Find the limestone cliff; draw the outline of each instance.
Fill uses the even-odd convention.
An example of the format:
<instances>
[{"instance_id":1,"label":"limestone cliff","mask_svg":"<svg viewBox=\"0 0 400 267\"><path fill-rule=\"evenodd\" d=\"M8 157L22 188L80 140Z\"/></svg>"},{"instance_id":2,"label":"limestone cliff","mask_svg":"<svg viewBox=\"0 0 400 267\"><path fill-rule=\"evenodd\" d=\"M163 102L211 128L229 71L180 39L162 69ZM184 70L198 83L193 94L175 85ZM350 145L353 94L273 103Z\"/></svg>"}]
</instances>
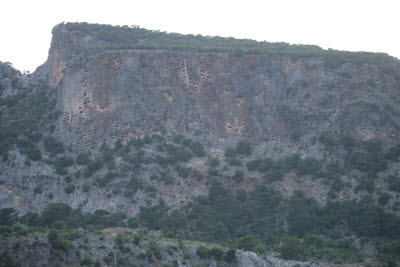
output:
<instances>
[{"instance_id":1,"label":"limestone cliff","mask_svg":"<svg viewBox=\"0 0 400 267\"><path fill-rule=\"evenodd\" d=\"M68 23L55 26L47 61L32 74L22 74L7 63L0 63L0 211L14 207L21 215L34 211L29 225L49 227L70 219L67 227L99 229L103 227L128 226L142 232L162 229L169 236L206 241L222 241L235 246L241 242L253 242L251 233L259 243L250 244L263 258L253 253L237 251L237 263L224 266L291 266L298 263L281 261L265 254L265 243L274 251L288 251L297 255L285 255L286 259L306 259L305 255L324 261L359 262L393 250L393 244L365 242L363 237L397 239L400 207L400 61L385 54L341 52L317 47L166 33L125 26L119 27L81 23ZM32 260L47 264L84 264L86 254L112 266L125 262L139 261L144 267L153 264L144 248L128 244L125 252L115 249L111 236L98 238L93 233L69 243L77 252L53 253L54 245L42 234L29 235L17 226L12 228L1 228L0 251L0 264L6 263L1 256L16 258L25 265L33 265ZM183 251L170 252L168 240L162 240L159 247L162 252L157 262L182 266L185 256ZM214 259L201 259L196 255L197 245L190 244L190 265L198 264L219 265ZM54 213L65 208L69 216L40 221L38 213ZM308 246L301 253L291 246L294 242ZM97 247L91 254L83 251L87 242ZM30 259L26 251L32 248L39 257ZM68 230L63 240L73 240ZM22 252L13 251L13 246L20 246ZM329 218L329 212L343 209ZM327 247L314 246L317 241ZM381 257L378 261L391 262ZM286 238L291 234L298 239Z\"/></svg>"}]
</instances>

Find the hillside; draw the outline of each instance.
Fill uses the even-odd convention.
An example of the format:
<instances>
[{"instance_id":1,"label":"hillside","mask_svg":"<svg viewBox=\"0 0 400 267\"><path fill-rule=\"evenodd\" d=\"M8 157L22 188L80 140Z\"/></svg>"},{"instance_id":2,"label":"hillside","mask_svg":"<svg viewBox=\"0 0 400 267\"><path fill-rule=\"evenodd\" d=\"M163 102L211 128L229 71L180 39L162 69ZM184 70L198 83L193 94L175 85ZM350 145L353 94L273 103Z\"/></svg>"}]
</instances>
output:
<instances>
[{"instance_id":1,"label":"hillside","mask_svg":"<svg viewBox=\"0 0 400 267\"><path fill-rule=\"evenodd\" d=\"M287 260L333 263L394 264L399 261L400 213L399 193L400 189L400 61L385 54L324 50L316 46L293 45L216 37L173 34L127 26L119 27L81 23L58 24L54 29L48 60L32 74L23 75L7 63L0 63L0 149L2 160L0 164L0 225L18 228L1 228L2 242L14 242L10 236L33 236L27 231L12 235L20 227L52 229L61 222L63 231L82 229L94 231L109 227L124 226L141 233L161 230L162 235L169 238L216 243L224 247L254 251L263 258L272 253ZM162 264L174 264L169 260Z\"/></svg>"}]
</instances>

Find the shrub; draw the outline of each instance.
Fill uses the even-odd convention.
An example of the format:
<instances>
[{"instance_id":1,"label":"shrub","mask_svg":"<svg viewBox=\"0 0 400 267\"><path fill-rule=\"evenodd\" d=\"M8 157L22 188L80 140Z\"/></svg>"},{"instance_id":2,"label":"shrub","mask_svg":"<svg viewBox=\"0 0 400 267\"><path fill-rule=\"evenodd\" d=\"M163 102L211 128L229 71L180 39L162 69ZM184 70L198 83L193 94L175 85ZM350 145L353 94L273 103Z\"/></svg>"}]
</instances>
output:
<instances>
[{"instance_id":1,"label":"shrub","mask_svg":"<svg viewBox=\"0 0 400 267\"><path fill-rule=\"evenodd\" d=\"M297 153L296 153L286 158L285 163L288 169L290 170L295 169L299 166L302 161L302 160L299 154Z\"/></svg>"},{"instance_id":2,"label":"shrub","mask_svg":"<svg viewBox=\"0 0 400 267\"><path fill-rule=\"evenodd\" d=\"M0 236L8 236L12 231L13 230L9 227L2 225L0 225Z\"/></svg>"},{"instance_id":3,"label":"shrub","mask_svg":"<svg viewBox=\"0 0 400 267\"><path fill-rule=\"evenodd\" d=\"M220 221L215 225L214 230L214 238L217 240L222 241L226 240L229 236L229 232L225 225Z\"/></svg>"},{"instance_id":4,"label":"shrub","mask_svg":"<svg viewBox=\"0 0 400 267\"><path fill-rule=\"evenodd\" d=\"M301 161L300 161L297 167L297 174L301 176L302 175L310 174L311 175L315 174L320 170L322 165L320 161L316 159L311 157L308 157Z\"/></svg>"},{"instance_id":5,"label":"shrub","mask_svg":"<svg viewBox=\"0 0 400 267\"><path fill-rule=\"evenodd\" d=\"M18 219L18 215L17 211L13 208L3 208L1 209L0 210L0 225L7 226L12 226Z\"/></svg>"},{"instance_id":6,"label":"shrub","mask_svg":"<svg viewBox=\"0 0 400 267\"><path fill-rule=\"evenodd\" d=\"M163 181L164 184L169 185L174 183L174 179L170 174L166 173L167 174L163 174L160 179L162 181Z\"/></svg>"},{"instance_id":7,"label":"shrub","mask_svg":"<svg viewBox=\"0 0 400 267\"><path fill-rule=\"evenodd\" d=\"M134 240L133 241L134 245L138 246L142 237L140 235L136 234L133 236Z\"/></svg>"},{"instance_id":8,"label":"shrub","mask_svg":"<svg viewBox=\"0 0 400 267\"><path fill-rule=\"evenodd\" d=\"M9 153L7 152L3 152L2 157L2 161L5 162L7 161L9 157Z\"/></svg>"},{"instance_id":9,"label":"shrub","mask_svg":"<svg viewBox=\"0 0 400 267\"><path fill-rule=\"evenodd\" d=\"M381 194L378 200L379 204L383 206L386 205L389 201L391 197L391 195L386 192L382 194Z\"/></svg>"},{"instance_id":10,"label":"shrub","mask_svg":"<svg viewBox=\"0 0 400 267\"><path fill-rule=\"evenodd\" d=\"M254 251L255 252L259 255L261 255L265 253L266 252L266 248L265 247L262 243L259 243L255 246Z\"/></svg>"},{"instance_id":11,"label":"shrub","mask_svg":"<svg viewBox=\"0 0 400 267\"><path fill-rule=\"evenodd\" d=\"M271 169L267 171L265 175L265 178L268 179L269 182L273 182L282 180L284 177L284 172L281 170L273 169Z\"/></svg>"},{"instance_id":12,"label":"shrub","mask_svg":"<svg viewBox=\"0 0 400 267\"><path fill-rule=\"evenodd\" d=\"M281 256L282 258L288 260L304 260L305 258L305 249L302 243L296 238L287 238L281 248L280 247Z\"/></svg>"},{"instance_id":13,"label":"shrub","mask_svg":"<svg viewBox=\"0 0 400 267\"><path fill-rule=\"evenodd\" d=\"M225 150L225 157L230 158L235 157L236 155L236 150L232 147L227 147Z\"/></svg>"},{"instance_id":14,"label":"shrub","mask_svg":"<svg viewBox=\"0 0 400 267\"><path fill-rule=\"evenodd\" d=\"M369 153L359 152L353 152L346 157L346 165L349 167L357 169L362 171L369 172L377 172L382 171L386 169L387 165L386 161L382 158L380 154Z\"/></svg>"},{"instance_id":15,"label":"shrub","mask_svg":"<svg viewBox=\"0 0 400 267\"><path fill-rule=\"evenodd\" d=\"M307 233L304 237L304 243L308 246L312 246L316 248L321 248L325 246L326 242L326 241L319 236L315 234Z\"/></svg>"},{"instance_id":16,"label":"shrub","mask_svg":"<svg viewBox=\"0 0 400 267\"><path fill-rule=\"evenodd\" d=\"M367 175L362 175L356 180L358 181L358 185L354 188L354 192L356 193L360 190L365 190L369 193L373 193L375 189L375 184L374 177L370 175L366 176Z\"/></svg>"},{"instance_id":17,"label":"shrub","mask_svg":"<svg viewBox=\"0 0 400 267\"><path fill-rule=\"evenodd\" d=\"M335 178L332 184L332 190L336 191L334 192L339 192L343 189L345 185L341 179L339 178Z\"/></svg>"},{"instance_id":18,"label":"shrub","mask_svg":"<svg viewBox=\"0 0 400 267\"><path fill-rule=\"evenodd\" d=\"M181 142L184 138L185 137L181 134L178 134L174 136L172 140L175 144L180 144Z\"/></svg>"},{"instance_id":19,"label":"shrub","mask_svg":"<svg viewBox=\"0 0 400 267\"><path fill-rule=\"evenodd\" d=\"M223 259L223 257L224 253L222 249L215 247L214 247L209 250L209 256L212 256L215 260L219 261Z\"/></svg>"},{"instance_id":20,"label":"shrub","mask_svg":"<svg viewBox=\"0 0 400 267\"><path fill-rule=\"evenodd\" d=\"M73 158L71 157L60 157L55 160L54 164L56 168L65 168L73 165Z\"/></svg>"},{"instance_id":21,"label":"shrub","mask_svg":"<svg viewBox=\"0 0 400 267\"><path fill-rule=\"evenodd\" d=\"M40 160L42 156L41 153L41 151L36 147L31 147L31 148L20 151L24 154L26 154L29 159L35 161Z\"/></svg>"},{"instance_id":22,"label":"shrub","mask_svg":"<svg viewBox=\"0 0 400 267\"><path fill-rule=\"evenodd\" d=\"M255 240L254 236L248 235L247 236L239 238L238 247L238 248L249 251L252 251L256 245L256 238Z\"/></svg>"},{"instance_id":23,"label":"shrub","mask_svg":"<svg viewBox=\"0 0 400 267\"><path fill-rule=\"evenodd\" d=\"M400 179L399 177L394 175L389 175L391 176L388 176L386 180L389 186L389 189L395 191L400 192Z\"/></svg>"},{"instance_id":24,"label":"shrub","mask_svg":"<svg viewBox=\"0 0 400 267\"><path fill-rule=\"evenodd\" d=\"M390 148L385 154L385 158L389 160L394 160L400 156L400 144L399 144L395 146Z\"/></svg>"},{"instance_id":25,"label":"shrub","mask_svg":"<svg viewBox=\"0 0 400 267\"><path fill-rule=\"evenodd\" d=\"M66 175L68 174L68 170L65 168L61 168L57 167L55 173L56 171L56 174L62 175Z\"/></svg>"},{"instance_id":26,"label":"shrub","mask_svg":"<svg viewBox=\"0 0 400 267\"><path fill-rule=\"evenodd\" d=\"M242 140L238 142L236 147L236 151L238 154L247 155L251 155L252 151L251 146L249 142L245 140Z\"/></svg>"},{"instance_id":27,"label":"shrub","mask_svg":"<svg viewBox=\"0 0 400 267\"><path fill-rule=\"evenodd\" d=\"M192 158L193 156L191 152L185 148L181 146L177 146L172 144L168 144L166 147L166 149L170 157L169 159L171 163L174 163L174 160L185 162L186 162Z\"/></svg>"},{"instance_id":28,"label":"shrub","mask_svg":"<svg viewBox=\"0 0 400 267\"><path fill-rule=\"evenodd\" d=\"M90 186L87 184L83 184L82 189L83 192L88 192L90 190Z\"/></svg>"},{"instance_id":29,"label":"shrub","mask_svg":"<svg viewBox=\"0 0 400 267\"><path fill-rule=\"evenodd\" d=\"M64 239L63 237L58 230L52 228L48 235L48 238L51 244L53 249L58 250L67 251L68 249L71 245L69 241Z\"/></svg>"},{"instance_id":30,"label":"shrub","mask_svg":"<svg viewBox=\"0 0 400 267\"><path fill-rule=\"evenodd\" d=\"M84 174L86 177L90 177L95 171L100 170L103 166L103 161L102 161L99 159L98 159L94 161L90 163L89 163L86 169Z\"/></svg>"},{"instance_id":31,"label":"shrub","mask_svg":"<svg viewBox=\"0 0 400 267\"><path fill-rule=\"evenodd\" d=\"M242 164L242 162L235 157L231 157L233 158L228 158L227 161L230 166L241 166Z\"/></svg>"},{"instance_id":32,"label":"shrub","mask_svg":"<svg viewBox=\"0 0 400 267\"><path fill-rule=\"evenodd\" d=\"M200 258L205 259L210 257L210 253L209 249L204 246L199 246L197 249L197 254Z\"/></svg>"},{"instance_id":33,"label":"shrub","mask_svg":"<svg viewBox=\"0 0 400 267\"><path fill-rule=\"evenodd\" d=\"M115 240L116 244L118 245L122 245L124 242L124 238L123 234L119 232L116 237Z\"/></svg>"},{"instance_id":34,"label":"shrub","mask_svg":"<svg viewBox=\"0 0 400 267\"><path fill-rule=\"evenodd\" d=\"M219 159L217 158L213 158L209 160L208 165L211 167L215 167L219 166L220 162L219 164Z\"/></svg>"},{"instance_id":35,"label":"shrub","mask_svg":"<svg viewBox=\"0 0 400 267\"><path fill-rule=\"evenodd\" d=\"M42 188L40 186L36 186L34 189L34 196L38 194L42 194L43 192Z\"/></svg>"},{"instance_id":36,"label":"shrub","mask_svg":"<svg viewBox=\"0 0 400 267\"><path fill-rule=\"evenodd\" d=\"M332 149L339 144L338 140L334 138L327 133L323 133L319 138L318 141L325 145L328 150L330 150Z\"/></svg>"},{"instance_id":37,"label":"shrub","mask_svg":"<svg viewBox=\"0 0 400 267\"><path fill-rule=\"evenodd\" d=\"M232 249L231 249L229 250L228 250L224 258L225 261L229 263L232 263L236 261L236 250Z\"/></svg>"},{"instance_id":38,"label":"shrub","mask_svg":"<svg viewBox=\"0 0 400 267\"><path fill-rule=\"evenodd\" d=\"M239 183L243 181L244 175L244 171L242 170L236 170L234 175L232 177L235 181Z\"/></svg>"},{"instance_id":39,"label":"shrub","mask_svg":"<svg viewBox=\"0 0 400 267\"><path fill-rule=\"evenodd\" d=\"M81 265L84 266L90 266L94 263L93 262L90 256L89 255L85 255L83 260L81 261Z\"/></svg>"},{"instance_id":40,"label":"shrub","mask_svg":"<svg viewBox=\"0 0 400 267\"><path fill-rule=\"evenodd\" d=\"M72 194L75 190L75 185L68 185L64 188L64 192L67 194Z\"/></svg>"},{"instance_id":41,"label":"shrub","mask_svg":"<svg viewBox=\"0 0 400 267\"><path fill-rule=\"evenodd\" d=\"M205 155L205 153L204 146L199 142L196 141L191 143L190 148L195 156L198 157L204 157Z\"/></svg>"},{"instance_id":42,"label":"shrub","mask_svg":"<svg viewBox=\"0 0 400 267\"><path fill-rule=\"evenodd\" d=\"M70 176L66 176L64 179L66 183L70 183L72 181L72 177Z\"/></svg>"},{"instance_id":43,"label":"shrub","mask_svg":"<svg viewBox=\"0 0 400 267\"><path fill-rule=\"evenodd\" d=\"M143 138L143 142L146 144L151 144L153 142L153 138L151 136L147 135L146 134Z\"/></svg>"},{"instance_id":44,"label":"shrub","mask_svg":"<svg viewBox=\"0 0 400 267\"><path fill-rule=\"evenodd\" d=\"M108 255L103 257L103 261L109 265L113 263L112 262L114 261L114 254L113 252L109 252Z\"/></svg>"},{"instance_id":45,"label":"shrub","mask_svg":"<svg viewBox=\"0 0 400 267\"><path fill-rule=\"evenodd\" d=\"M48 136L44 138L44 149L52 155L56 155L60 153L63 153L65 149L63 144L55 139L55 138L51 136Z\"/></svg>"},{"instance_id":46,"label":"shrub","mask_svg":"<svg viewBox=\"0 0 400 267\"><path fill-rule=\"evenodd\" d=\"M90 157L89 159L90 153L88 152L82 152L80 153L79 153L76 159L77 164L82 165L86 165L90 163Z\"/></svg>"}]
</instances>

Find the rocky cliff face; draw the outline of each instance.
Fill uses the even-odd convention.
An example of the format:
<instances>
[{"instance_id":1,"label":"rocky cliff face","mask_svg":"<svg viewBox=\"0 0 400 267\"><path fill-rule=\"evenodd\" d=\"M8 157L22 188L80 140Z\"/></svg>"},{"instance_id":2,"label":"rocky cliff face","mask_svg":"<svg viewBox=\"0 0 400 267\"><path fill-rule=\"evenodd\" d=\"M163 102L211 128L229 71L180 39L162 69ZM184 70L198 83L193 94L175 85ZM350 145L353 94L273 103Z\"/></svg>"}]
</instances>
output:
<instances>
[{"instance_id":1,"label":"rocky cliff face","mask_svg":"<svg viewBox=\"0 0 400 267\"><path fill-rule=\"evenodd\" d=\"M159 240L157 264L180 266L291 266L309 263L284 261L265 254L264 243L276 251L287 250L286 258L305 259L304 254L314 258L314 251L323 260L342 262L357 262L364 257L373 257L378 253L387 253L389 246L378 251L375 245L359 240L363 237L379 238L400 225L400 220L392 214L400 213L400 62L386 55L327 51L314 47L259 43L247 40L186 36L148 31L136 28L83 24L60 24L54 28L48 60L31 75L23 75L7 63L0 63L0 209L11 207L23 214L30 212L48 214L52 219L39 221L37 213L23 218L28 225L50 227L64 219L72 230L80 226L98 230L105 226L128 226L144 233L148 230L166 230L166 235L200 240L223 241L230 245L249 241L263 257L251 252L236 251L236 263L222 263L215 259L203 259L196 254L199 244L188 243L186 254L181 248L171 252L172 240ZM80 234L73 238L69 232L61 234L76 251L59 249L42 233L29 235L17 227L0 229L0 264L6 264L8 259L16 259L24 266L67 264L74 266L85 265L89 257L112 266L131 266L136 261L142 266L154 266L154 259L147 255L148 243L117 248L114 243L114 235ZM342 222L331 223L335 218L321 217L330 209L341 209ZM372 216L377 221L361 224L348 213L354 207L358 217ZM64 207L72 217L65 218L56 213ZM232 211L218 205L230 205L240 211ZM301 252L295 249L301 245L308 247ZM285 234L294 235L297 239L286 239ZM104 224L95 224L99 218L104 218ZM230 215L236 222L225 221ZM72 207L58 205L53 203L66 203ZM228 213L218 217L221 210Z\"/></svg>"},{"instance_id":2,"label":"rocky cliff face","mask_svg":"<svg viewBox=\"0 0 400 267\"><path fill-rule=\"evenodd\" d=\"M109 144L120 138L124 140L151 133L158 133L168 137L181 133L216 147L223 147L245 137L262 151L266 150L275 157L301 150L304 155L311 155L320 158L324 157L324 149L313 141L323 133L329 133L334 136L348 134L359 140L380 139L387 148L399 142L399 90L397 81L374 65L348 62L333 68L328 66L326 58L318 57L297 58L288 56L247 55L149 50L104 50L105 44L79 32L70 32L60 26L55 28L47 65L50 83L59 87L59 103L63 113L57 124L57 135L66 142L72 143L74 152L97 149L104 142ZM91 51L97 49L91 53L80 51Z\"/></svg>"},{"instance_id":3,"label":"rocky cliff face","mask_svg":"<svg viewBox=\"0 0 400 267\"><path fill-rule=\"evenodd\" d=\"M204 144L211 156L222 157L224 148L235 145L239 140L250 140L257 154L263 153L275 159L282 158L297 152L303 157L312 157L325 161L343 160L346 150L342 147L330 149L321 141L321 137L337 138L349 136L357 141L379 140L385 150L400 143L399 129L400 121L400 86L395 76L374 62L349 60L339 64L332 64L332 58L322 55L299 56L262 54L245 55L234 53L196 52L184 52L168 50L110 49L112 42L103 40L90 33L69 29L64 25L57 25L53 31L53 37L48 60L29 79L18 74L14 74L14 82L25 80L25 84L44 81L56 92L58 109L62 113L55 122L53 135L65 144L68 155L75 157L81 152L91 152L92 159L98 156L103 145L112 146L118 140L125 142L147 135L159 134L169 141L178 133ZM88 211L103 209L137 214L139 206L156 202L145 194L135 196L139 204L131 205L121 194L108 194L99 189L89 194L77 190L72 197L62 192L67 185L55 170L46 164L33 162L30 166L25 166L26 157L15 151L10 153L12 161L2 167L2 204L24 210L41 211L49 202L65 202ZM159 189L159 196L174 206L207 192L207 186L195 180L167 186L148 180L152 170L157 170L156 164L151 166L139 176ZM324 204L330 187L306 179L299 181L288 175L283 182L274 183L273 187L289 197L297 188ZM246 182L238 186L249 190L263 179L259 174L246 174ZM195 159L188 165L206 174L206 159ZM2 96L13 94L10 78L3 79ZM360 198L349 187L341 193L340 199ZM53 194L53 198L30 193L38 186ZM157 151L154 145L145 152L154 157ZM117 158L116 167L123 167L123 159ZM70 174L81 170L80 166L71 168ZM86 182L80 181L75 183L80 189ZM392 70L400 67L390 62ZM97 197L107 194L107 199Z\"/></svg>"}]
</instances>

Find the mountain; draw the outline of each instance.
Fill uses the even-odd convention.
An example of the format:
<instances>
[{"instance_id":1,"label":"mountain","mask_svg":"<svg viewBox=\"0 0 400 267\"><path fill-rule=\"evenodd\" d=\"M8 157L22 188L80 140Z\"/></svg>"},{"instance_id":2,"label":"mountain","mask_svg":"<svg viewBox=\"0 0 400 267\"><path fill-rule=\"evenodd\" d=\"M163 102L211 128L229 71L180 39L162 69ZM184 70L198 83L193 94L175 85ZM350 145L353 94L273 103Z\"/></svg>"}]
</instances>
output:
<instances>
[{"instance_id":1,"label":"mountain","mask_svg":"<svg viewBox=\"0 0 400 267\"><path fill-rule=\"evenodd\" d=\"M7 63L0 63L0 150L2 158L0 165L0 206L3 218L5 244L23 228L25 237L32 230L40 238L48 239L56 252L53 242L36 228L51 229L59 237L79 229L96 230L119 226L127 227L141 233L160 230L164 237L217 243L223 246L254 251L261 255L273 253L285 259L346 263L395 264L399 259L400 128L400 61L386 54L324 50L316 46L261 42L218 37L186 35L147 30L134 26L115 26L80 23L68 23L55 26L47 61L32 74L22 74ZM77 262L84 259L83 251L77 259L65 256L60 264L66 264L68 258ZM48 264L56 264L57 260L49 259ZM83 246L77 241L72 247ZM163 261L149 257L159 264ZM13 256L6 250L3 255ZM129 264L121 259L120 265Z\"/></svg>"}]
</instances>

